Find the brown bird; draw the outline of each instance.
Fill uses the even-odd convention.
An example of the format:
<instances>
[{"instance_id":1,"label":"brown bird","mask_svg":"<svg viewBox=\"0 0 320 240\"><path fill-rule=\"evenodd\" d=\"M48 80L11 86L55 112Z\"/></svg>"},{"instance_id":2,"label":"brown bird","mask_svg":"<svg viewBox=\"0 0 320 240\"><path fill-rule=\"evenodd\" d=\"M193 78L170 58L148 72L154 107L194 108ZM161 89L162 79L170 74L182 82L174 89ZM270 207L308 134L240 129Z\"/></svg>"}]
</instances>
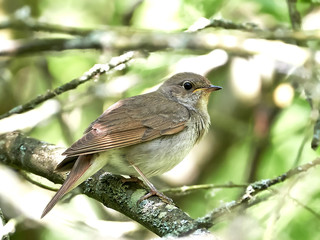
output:
<instances>
[{"instance_id":1,"label":"brown bird","mask_svg":"<svg viewBox=\"0 0 320 240\"><path fill-rule=\"evenodd\" d=\"M71 171L64 183L45 208L41 217L45 216L54 206L61 197L101 169L114 174L134 176L140 176L149 187L151 191L144 198L154 195L158 195L165 200L169 199L157 190L147 178L167 172L180 162L203 136L209 128L210 120L207 109L208 99L211 92L222 89L221 87L212 85L205 77L192 73L185 72L174 75L162 84L159 89L153 92L124 99L117 102L110 107L88 127L82 138L77 141L62 154L67 156L62 162L57 165L56 171Z\"/></svg>"}]
</instances>

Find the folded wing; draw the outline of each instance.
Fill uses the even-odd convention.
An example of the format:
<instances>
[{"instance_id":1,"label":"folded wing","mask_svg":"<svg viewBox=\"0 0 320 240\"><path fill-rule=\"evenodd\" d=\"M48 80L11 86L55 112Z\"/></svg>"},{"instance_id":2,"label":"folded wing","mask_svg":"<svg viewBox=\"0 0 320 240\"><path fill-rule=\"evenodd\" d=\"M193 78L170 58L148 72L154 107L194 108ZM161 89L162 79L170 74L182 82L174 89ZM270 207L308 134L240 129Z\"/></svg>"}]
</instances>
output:
<instances>
[{"instance_id":1,"label":"folded wing","mask_svg":"<svg viewBox=\"0 0 320 240\"><path fill-rule=\"evenodd\" d=\"M137 96L119 101L104 112L97 120L93 122L85 132L84 136L67 149L63 154L70 157L95 153L115 148L119 148L128 146L151 140L163 136L178 133L184 129L190 116L188 111L183 105L169 100L160 94L156 95L153 92L153 95L147 94ZM155 96L157 100L157 108L155 108L154 100ZM141 102L141 96L143 96L143 102Z\"/></svg>"}]
</instances>

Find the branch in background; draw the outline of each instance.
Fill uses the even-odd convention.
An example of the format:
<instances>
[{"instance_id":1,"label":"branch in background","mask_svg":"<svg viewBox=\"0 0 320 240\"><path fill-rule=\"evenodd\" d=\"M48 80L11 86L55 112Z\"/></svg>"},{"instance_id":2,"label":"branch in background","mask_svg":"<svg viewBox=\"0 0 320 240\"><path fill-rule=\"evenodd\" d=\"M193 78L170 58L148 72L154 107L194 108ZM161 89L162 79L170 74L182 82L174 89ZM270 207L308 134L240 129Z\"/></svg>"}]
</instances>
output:
<instances>
[{"instance_id":1,"label":"branch in background","mask_svg":"<svg viewBox=\"0 0 320 240\"><path fill-rule=\"evenodd\" d=\"M188 49L206 51L213 50L219 48L238 55L250 55L259 53L276 52L280 49L278 46L276 50L274 45L280 43L266 40L264 39L289 40L311 40L320 41L320 30L306 31L281 31L252 33L239 33L235 35L232 31L228 32L221 32L207 33L203 32L195 33L190 33L186 32L180 33L171 33L148 31L134 30L126 28L113 28L112 30L106 31L93 31L84 37L68 38L53 38L33 39L29 41L8 40L3 42L0 47L0 56L16 56L26 54L37 53L45 51L59 51L71 49L88 49L111 50L123 51L140 50L144 50L151 51L173 49L178 50L184 50ZM281 43L287 52L291 52L294 45ZM247 40L251 40L250 44Z\"/></svg>"},{"instance_id":2,"label":"branch in background","mask_svg":"<svg viewBox=\"0 0 320 240\"><path fill-rule=\"evenodd\" d=\"M261 32L263 31L257 24L253 23L240 23L240 24L232 22L232 21L224 19L218 19L212 18L208 19L204 18L201 18L198 20L188 28L187 32L194 32L208 28L218 28L236 30L240 30L248 32Z\"/></svg>"},{"instance_id":3,"label":"branch in background","mask_svg":"<svg viewBox=\"0 0 320 240\"><path fill-rule=\"evenodd\" d=\"M143 4L144 0L135 0L127 3L128 4L130 4L128 9L124 14L122 18L122 24L126 26L130 26L133 17L137 9Z\"/></svg>"},{"instance_id":4,"label":"branch in background","mask_svg":"<svg viewBox=\"0 0 320 240\"><path fill-rule=\"evenodd\" d=\"M85 73L80 77L73 80L61 86L60 86L53 90L49 90L44 94L37 97L30 101L25 104L17 106L12 109L6 113L0 115L0 119L2 119L15 114L23 113L30 110L35 108L36 106L45 101L63 93L76 88L80 85L94 78L99 75L110 71L115 68L127 63L135 56L135 52L128 52L120 56L112 58L109 63L105 64L97 64L93 66L90 70Z\"/></svg>"},{"instance_id":5,"label":"branch in background","mask_svg":"<svg viewBox=\"0 0 320 240\"><path fill-rule=\"evenodd\" d=\"M256 38L280 39L311 38L313 31L307 31L299 33L295 33L286 29L274 31L260 28L257 24L249 22L245 23L235 23L229 20L224 19L206 18L200 18L188 28L187 32L195 32L209 28L218 28L230 30L240 30L240 31L256 33ZM0 29L26 30L31 31L41 31L53 33L60 33L74 35L85 36L99 32L105 32L124 33L130 31L133 33L139 30L132 31L132 29L127 27L104 26L98 29L88 29L60 25L42 22L29 17L24 19L17 18L13 18L0 22ZM295 4L292 3L293 0L287 0L291 18L291 21L299 21L299 27L301 24L301 20L292 20L293 19L300 19L299 11L297 12ZM160 34L160 32L156 33L153 31L149 31L149 34ZM319 35L315 33L314 38L319 40ZM143 1L137 1L137 6ZM294 30L299 30L300 28L294 28ZM146 29L144 32L148 32Z\"/></svg>"},{"instance_id":6,"label":"branch in background","mask_svg":"<svg viewBox=\"0 0 320 240\"><path fill-rule=\"evenodd\" d=\"M208 230L199 228L198 223L181 210L175 206L163 203L158 197L152 197L143 201L137 205L137 201L146 194L146 189L142 188L138 183L123 183L122 177L104 173L98 178L90 178L80 185L81 190L87 195L101 202L106 206L120 212L138 222L153 232L161 236L169 235L174 236L179 236L186 235L195 231L199 233L207 234ZM61 154L64 149L55 146L32 138L27 137L17 132L0 135L0 162L18 169L22 169L46 178L55 183L62 183L66 176L63 174L54 172L53 170L59 160L63 160Z\"/></svg>"},{"instance_id":7,"label":"branch in background","mask_svg":"<svg viewBox=\"0 0 320 240\"><path fill-rule=\"evenodd\" d=\"M312 139L311 146L313 150L317 150L318 146L319 148L320 142L320 116L318 116L318 118L315 123L314 126L314 130Z\"/></svg>"},{"instance_id":8,"label":"branch in background","mask_svg":"<svg viewBox=\"0 0 320 240\"><path fill-rule=\"evenodd\" d=\"M3 29L26 30L31 31L40 31L56 33L60 33L74 35L84 36L89 34L98 29L95 29L87 29L60 25L43 22L37 20L30 17L24 17L23 19L19 18L11 18L4 21L0 22L0 30ZM193 32L212 27L226 29L247 31L248 32L263 31L257 24L248 22L249 23L235 23L229 20L223 19L216 19L212 18L208 19L204 18L201 18L193 24L187 31L189 32ZM127 26L131 18L134 11L143 1L139 0L132 6L129 12L125 16L125 20ZM126 27L102 26L104 27L98 28L99 31L105 30L109 30L126 29Z\"/></svg>"},{"instance_id":9,"label":"branch in background","mask_svg":"<svg viewBox=\"0 0 320 240\"><path fill-rule=\"evenodd\" d=\"M308 64L313 65L312 70L312 76L309 78L313 79L313 85L309 85L308 87L304 86L305 87L306 97L311 106L312 110L312 115L314 122L314 131L311 146L312 149L316 151L319 146L320 140L320 118L319 101L317 96L311 94L313 90L319 87L320 78L319 74L317 61L314 60L314 58L311 58ZM301 16L297 8L297 0L287 0L288 10L290 18L291 24L293 30L298 31L301 29ZM307 43L304 41L297 41L298 45L303 46L307 46ZM306 134L304 141L304 144L308 137ZM296 166L298 163L296 160ZM313 50L312 47L309 48Z\"/></svg>"},{"instance_id":10,"label":"branch in background","mask_svg":"<svg viewBox=\"0 0 320 240\"><path fill-rule=\"evenodd\" d=\"M316 167L314 166L320 165L320 158L316 158L315 160L306 164L296 167L277 177L272 179L261 180L251 184L247 188L246 193L237 201L232 201L227 203L220 207L215 209L205 216L197 219L200 226L207 226L210 224L218 222L220 218L229 214L235 210L252 206L261 200L255 200L253 197L262 191L266 190L273 186L282 182L294 176L302 173L307 171L311 168Z\"/></svg>"},{"instance_id":11,"label":"branch in background","mask_svg":"<svg viewBox=\"0 0 320 240\"><path fill-rule=\"evenodd\" d=\"M297 167L300 163L302 160L302 154L305 147L310 138L310 134L309 134L311 127L312 129L313 124L312 119L309 124L307 124L304 131L305 131L304 136L302 140L298 149L297 155L292 167Z\"/></svg>"},{"instance_id":12,"label":"branch in background","mask_svg":"<svg viewBox=\"0 0 320 240\"><path fill-rule=\"evenodd\" d=\"M6 222L1 209L0 207L0 239L3 240L8 240L10 239L8 233L8 232L5 226L6 224Z\"/></svg>"},{"instance_id":13,"label":"branch in background","mask_svg":"<svg viewBox=\"0 0 320 240\"><path fill-rule=\"evenodd\" d=\"M52 191L58 191L60 187L50 186L42 181L41 180L39 176L23 170L20 170L19 173L19 175L23 177L24 179L33 184L44 189Z\"/></svg>"},{"instance_id":14,"label":"branch in background","mask_svg":"<svg viewBox=\"0 0 320 240\"><path fill-rule=\"evenodd\" d=\"M314 210L308 206L306 205L302 202L295 198L289 195L290 200L291 199L297 204L306 210L320 220L320 214L318 213Z\"/></svg>"},{"instance_id":15,"label":"branch in background","mask_svg":"<svg viewBox=\"0 0 320 240\"><path fill-rule=\"evenodd\" d=\"M0 30L3 29L25 30L32 31L41 31L55 33L60 33L74 35L84 36L92 32L92 29L87 29L74 27L70 27L61 25L54 24L42 22L29 17L21 19L17 18L11 18L4 21L0 22Z\"/></svg>"},{"instance_id":16,"label":"branch in background","mask_svg":"<svg viewBox=\"0 0 320 240\"><path fill-rule=\"evenodd\" d=\"M296 5L297 4L297 0L287 0L288 9L291 23L293 30L295 30L297 31L301 29L301 17Z\"/></svg>"},{"instance_id":17,"label":"branch in background","mask_svg":"<svg viewBox=\"0 0 320 240\"><path fill-rule=\"evenodd\" d=\"M218 189L225 188L247 188L248 185L246 184L238 184L228 183L226 184L204 184L188 186L176 187L178 188L161 189L161 192L165 193L182 195L187 194L196 190Z\"/></svg>"}]
</instances>

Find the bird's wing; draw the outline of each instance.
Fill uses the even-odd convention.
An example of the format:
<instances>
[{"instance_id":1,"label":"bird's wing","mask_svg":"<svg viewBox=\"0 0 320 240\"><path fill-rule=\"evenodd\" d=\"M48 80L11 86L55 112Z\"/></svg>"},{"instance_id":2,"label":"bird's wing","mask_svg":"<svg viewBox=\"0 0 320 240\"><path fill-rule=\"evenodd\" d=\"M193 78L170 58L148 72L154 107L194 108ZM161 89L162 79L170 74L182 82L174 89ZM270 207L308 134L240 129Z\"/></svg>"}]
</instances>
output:
<instances>
[{"instance_id":1,"label":"bird's wing","mask_svg":"<svg viewBox=\"0 0 320 240\"><path fill-rule=\"evenodd\" d=\"M161 136L178 133L184 129L190 116L188 110L179 103L171 102L162 96L154 93L157 100L156 104L151 101L155 98L149 94L119 101L108 109L95 121L90 126L85 132L84 136L75 143L63 153L66 157L62 162L57 165L56 170L61 171L68 170L72 167L71 171L63 185L48 204L44 210L42 216L43 217L50 211L61 197L84 181L87 178L93 174L103 166L107 162L99 161L92 161L92 154L110 149L123 147L151 140Z\"/></svg>"},{"instance_id":2,"label":"bird's wing","mask_svg":"<svg viewBox=\"0 0 320 240\"><path fill-rule=\"evenodd\" d=\"M190 117L189 112L184 106L175 102L171 101L164 97L160 93L154 92L151 94L141 95L119 101L108 109L95 121L91 124L89 128L85 131L85 135L64 152L63 154L69 157L84 155L100 152L108 149L124 147L148 141L165 135L169 135L177 133L183 130L186 126L187 121ZM157 99L156 103L153 102Z\"/></svg>"}]
</instances>

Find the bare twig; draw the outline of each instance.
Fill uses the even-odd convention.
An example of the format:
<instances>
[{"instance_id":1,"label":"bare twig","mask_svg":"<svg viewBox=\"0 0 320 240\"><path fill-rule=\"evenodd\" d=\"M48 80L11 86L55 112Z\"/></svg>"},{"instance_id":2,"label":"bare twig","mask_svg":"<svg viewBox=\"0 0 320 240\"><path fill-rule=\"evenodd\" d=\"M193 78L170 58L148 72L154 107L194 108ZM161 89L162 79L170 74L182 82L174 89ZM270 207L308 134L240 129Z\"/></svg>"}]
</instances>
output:
<instances>
[{"instance_id":1,"label":"bare twig","mask_svg":"<svg viewBox=\"0 0 320 240\"><path fill-rule=\"evenodd\" d=\"M312 149L315 150L319 147L320 143L320 118L318 118L315 123L314 125L314 129L313 134L311 145Z\"/></svg>"},{"instance_id":2,"label":"bare twig","mask_svg":"<svg viewBox=\"0 0 320 240\"><path fill-rule=\"evenodd\" d=\"M190 33L186 32L180 33L170 33L145 31L119 28L108 31L94 31L84 37L70 38L61 38L33 39L29 41L19 41L15 40L3 42L0 47L0 56L14 56L26 54L37 53L45 51L59 51L71 49L98 49L123 51L136 50L144 50L151 51L172 49L179 50L183 50L188 49L206 51L219 48L239 55L243 54L250 55L264 52L265 51L279 51L272 46L272 42L264 39L274 40L273 39L286 41L287 40L311 40L320 41L320 30L306 31L280 31L256 33L247 33L243 32L235 35L232 31L228 32L224 32L204 33L206 32ZM292 48L292 45L283 43L283 47L287 47L289 52ZM247 40L251 41L249 44Z\"/></svg>"},{"instance_id":3,"label":"bare twig","mask_svg":"<svg viewBox=\"0 0 320 240\"><path fill-rule=\"evenodd\" d=\"M315 211L311 208L303 203L297 199L289 195L290 199L291 199L300 206L313 215L320 220L320 214Z\"/></svg>"},{"instance_id":4,"label":"bare twig","mask_svg":"<svg viewBox=\"0 0 320 240\"><path fill-rule=\"evenodd\" d=\"M54 24L42 22L36 20L32 18L26 18L20 19L13 18L0 22L0 30L3 29L25 30L32 31L40 31L56 33L62 33L66 34L84 36L92 32L94 30L90 29L79 28L73 27L69 27L61 25Z\"/></svg>"},{"instance_id":5,"label":"bare twig","mask_svg":"<svg viewBox=\"0 0 320 240\"><path fill-rule=\"evenodd\" d=\"M172 194L187 194L193 191L200 190L227 188L247 188L248 185L246 184L240 184L229 183L225 184L204 184L188 186L177 187L177 188L162 189L161 192Z\"/></svg>"},{"instance_id":6,"label":"bare twig","mask_svg":"<svg viewBox=\"0 0 320 240\"><path fill-rule=\"evenodd\" d=\"M240 207L248 207L253 204L249 201L256 195L260 192L269 189L270 187L282 182L294 176L307 171L311 168L320 165L320 158L316 158L315 160L306 164L297 167L292 169L281 175L275 178L258 181L249 185L247 188L246 192L240 199L236 201L232 201L223 205L223 206L217 208L212 211L204 217L197 219L200 225L207 226L208 224L212 224L212 222L217 222L219 218L223 216Z\"/></svg>"},{"instance_id":7,"label":"bare twig","mask_svg":"<svg viewBox=\"0 0 320 240\"><path fill-rule=\"evenodd\" d=\"M291 23L293 30L300 30L301 28L301 17L299 11L298 11L296 6L297 2L297 0L287 0L288 9L291 22Z\"/></svg>"},{"instance_id":8,"label":"bare twig","mask_svg":"<svg viewBox=\"0 0 320 240\"><path fill-rule=\"evenodd\" d=\"M120 56L112 58L108 64L97 64L93 66L90 70L85 73L80 77L73 80L61 86L60 86L53 90L48 90L46 94L41 95L26 103L15 107L6 113L0 115L0 119L2 119L12 115L25 112L35 108L38 105L49 99L53 98L63 93L76 88L80 85L90 80L99 75L110 71L121 65L125 64L129 61L134 57L134 52L128 52Z\"/></svg>"},{"instance_id":9,"label":"bare twig","mask_svg":"<svg viewBox=\"0 0 320 240\"><path fill-rule=\"evenodd\" d=\"M240 30L250 32L259 32L263 30L256 24L254 23L240 23L240 24L232 22L232 21L224 19L218 19L212 18L208 19L204 18L200 18L200 19L190 26L187 32L194 32L208 28L214 27L215 28L229 29L236 30Z\"/></svg>"},{"instance_id":10,"label":"bare twig","mask_svg":"<svg viewBox=\"0 0 320 240\"><path fill-rule=\"evenodd\" d=\"M300 163L303 151L306 144L310 138L309 134L310 130L310 129L312 126L312 124L308 124L306 127L305 131L305 135L302 140L299 147L296 158L294 162L293 167L297 167Z\"/></svg>"},{"instance_id":11,"label":"bare twig","mask_svg":"<svg viewBox=\"0 0 320 240\"><path fill-rule=\"evenodd\" d=\"M52 184L49 187L49 185L44 183L38 179L36 178L41 178L38 176L25 171L21 170L19 173L24 179L33 184L47 190L54 191L58 191L59 189L59 187L55 187L51 186Z\"/></svg>"},{"instance_id":12,"label":"bare twig","mask_svg":"<svg viewBox=\"0 0 320 240\"><path fill-rule=\"evenodd\" d=\"M316 158L316 159L308 163L298 166L275 178L258 181L249 185L250 188L252 188L252 192L250 194L256 195L258 193L263 190L267 189L274 185L282 182L294 176L307 171L311 168L316 166L320 164L320 158ZM249 200L250 196L243 195L241 202L242 201Z\"/></svg>"}]
</instances>

